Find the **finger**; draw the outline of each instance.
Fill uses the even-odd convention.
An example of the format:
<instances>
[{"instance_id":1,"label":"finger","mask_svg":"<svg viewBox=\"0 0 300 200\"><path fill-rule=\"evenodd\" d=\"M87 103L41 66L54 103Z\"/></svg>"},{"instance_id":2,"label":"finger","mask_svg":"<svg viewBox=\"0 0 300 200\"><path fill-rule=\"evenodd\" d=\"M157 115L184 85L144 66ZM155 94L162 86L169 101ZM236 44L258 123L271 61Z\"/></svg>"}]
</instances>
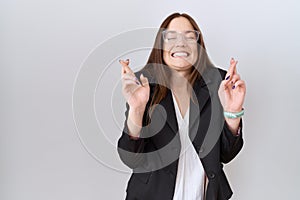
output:
<instances>
[{"instance_id":1,"label":"finger","mask_svg":"<svg viewBox=\"0 0 300 200\"><path fill-rule=\"evenodd\" d=\"M137 80L136 76L131 74L125 73L126 74L122 74L122 79L126 79Z\"/></svg>"},{"instance_id":2,"label":"finger","mask_svg":"<svg viewBox=\"0 0 300 200\"><path fill-rule=\"evenodd\" d=\"M134 75L134 73L128 65L125 65L124 68L125 69L125 73L126 73Z\"/></svg>"},{"instance_id":3,"label":"finger","mask_svg":"<svg viewBox=\"0 0 300 200\"><path fill-rule=\"evenodd\" d=\"M125 61L123 60L119 60L119 61L122 66L122 74L125 73L127 73L134 74L130 67L128 66L129 62L129 59Z\"/></svg>"},{"instance_id":4,"label":"finger","mask_svg":"<svg viewBox=\"0 0 300 200\"><path fill-rule=\"evenodd\" d=\"M227 80L223 80L222 82L221 80L220 89L225 90L229 89L228 88L229 83L228 85L229 82Z\"/></svg>"},{"instance_id":5,"label":"finger","mask_svg":"<svg viewBox=\"0 0 300 200\"><path fill-rule=\"evenodd\" d=\"M240 75L238 74L234 74L232 78L230 83L233 85L234 84L239 80L240 80Z\"/></svg>"},{"instance_id":6,"label":"finger","mask_svg":"<svg viewBox=\"0 0 300 200\"><path fill-rule=\"evenodd\" d=\"M122 63L120 62L127 64L128 65L130 60L128 59L124 60L120 59L119 62Z\"/></svg>"},{"instance_id":7,"label":"finger","mask_svg":"<svg viewBox=\"0 0 300 200\"><path fill-rule=\"evenodd\" d=\"M230 66L227 73L225 77L225 80L231 81L232 76L235 74L236 74L236 67L237 61L235 61L232 57L230 61Z\"/></svg>"},{"instance_id":8,"label":"finger","mask_svg":"<svg viewBox=\"0 0 300 200\"><path fill-rule=\"evenodd\" d=\"M136 82L139 86L140 84L140 83L137 77L133 75L129 74L125 73L127 74L123 74L122 77L122 81L129 80Z\"/></svg>"},{"instance_id":9,"label":"finger","mask_svg":"<svg viewBox=\"0 0 300 200\"><path fill-rule=\"evenodd\" d=\"M121 64L122 68L121 69L121 73L122 75L126 73L126 70L122 63L122 60L120 58L119 63Z\"/></svg>"},{"instance_id":10,"label":"finger","mask_svg":"<svg viewBox=\"0 0 300 200\"><path fill-rule=\"evenodd\" d=\"M127 60L123 60L128 66L129 64L129 59L125 59Z\"/></svg>"},{"instance_id":11,"label":"finger","mask_svg":"<svg viewBox=\"0 0 300 200\"><path fill-rule=\"evenodd\" d=\"M244 81L243 80L239 80L237 81L236 81L234 85L233 84L232 89L239 88L240 89L244 89L245 90L246 89L246 85Z\"/></svg>"},{"instance_id":12,"label":"finger","mask_svg":"<svg viewBox=\"0 0 300 200\"><path fill-rule=\"evenodd\" d=\"M126 73L133 74L133 72L130 68L126 62L122 61L120 61L120 63L122 66L122 74Z\"/></svg>"},{"instance_id":13,"label":"finger","mask_svg":"<svg viewBox=\"0 0 300 200\"><path fill-rule=\"evenodd\" d=\"M224 83L226 87L233 87L233 86L237 80L238 81L240 79L240 75L239 74L235 74L228 79L229 80L224 80Z\"/></svg>"},{"instance_id":14,"label":"finger","mask_svg":"<svg viewBox=\"0 0 300 200\"><path fill-rule=\"evenodd\" d=\"M140 83L134 80L128 79L124 80L123 80L122 84L123 82L123 88L126 88L127 86L134 85L140 85Z\"/></svg>"},{"instance_id":15,"label":"finger","mask_svg":"<svg viewBox=\"0 0 300 200\"><path fill-rule=\"evenodd\" d=\"M236 74L237 73L236 68L236 64L237 66L238 61L233 58L231 58L230 65L234 65L234 69L233 73Z\"/></svg>"},{"instance_id":16,"label":"finger","mask_svg":"<svg viewBox=\"0 0 300 200\"><path fill-rule=\"evenodd\" d=\"M143 77L145 76L142 74L140 76L140 81L141 79L142 86L146 87L150 85L149 84L147 77Z\"/></svg>"},{"instance_id":17,"label":"finger","mask_svg":"<svg viewBox=\"0 0 300 200\"><path fill-rule=\"evenodd\" d=\"M127 60L120 60L128 66L129 66L129 59L125 59Z\"/></svg>"}]
</instances>

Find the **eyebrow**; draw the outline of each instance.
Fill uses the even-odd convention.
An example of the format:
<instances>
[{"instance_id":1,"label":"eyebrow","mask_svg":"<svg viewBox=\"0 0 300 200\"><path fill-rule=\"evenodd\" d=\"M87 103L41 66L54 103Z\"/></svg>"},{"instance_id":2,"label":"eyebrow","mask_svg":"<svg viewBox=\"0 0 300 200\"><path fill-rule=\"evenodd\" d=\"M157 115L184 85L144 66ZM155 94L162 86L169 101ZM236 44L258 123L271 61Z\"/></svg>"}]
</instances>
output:
<instances>
[{"instance_id":1,"label":"eyebrow","mask_svg":"<svg viewBox=\"0 0 300 200\"><path fill-rule=\"evenodd\" d=\"M195 31L194 29L186 30L182 31L178 31L170 29L165 29L168 31L180 32L184 32Z\"/></svg>"},{"instance_id":2,"label":"eyebrow","mask_svg":"<svg viewBox=\"0 0 300 200\"><path fill-rule=\"evenodd\" d=\"M192 32L197 30L186 30L182 31L170 30L165 30L169 32L175 32L173 33L177 32L182 33L187 33Z\"/></svg>"}]
</instances>

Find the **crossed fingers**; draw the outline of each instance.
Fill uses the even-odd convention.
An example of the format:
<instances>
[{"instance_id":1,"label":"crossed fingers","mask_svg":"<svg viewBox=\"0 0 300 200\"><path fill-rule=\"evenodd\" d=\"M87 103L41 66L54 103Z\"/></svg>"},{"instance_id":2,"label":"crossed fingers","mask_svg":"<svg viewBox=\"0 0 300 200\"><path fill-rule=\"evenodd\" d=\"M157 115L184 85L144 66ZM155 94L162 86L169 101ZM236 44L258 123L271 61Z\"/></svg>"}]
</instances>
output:
<instances>
[{"instance_id":1,"label":"crossed fingers","mask_svg":"<svg viewBox=\"0 0 300 200\"><path fill-rule=\"evenodd\" d=\"M127 60L119 60L120 64L121 62L122 67L121 71L122 79L124 83L137 83L135 84L140 85L140 83L138 79L135 75L134 73L128 65L129 65L129 59L125 59Z\"/></svg>"},{"instance_id":2,"label":"crossed fingers","mask_svg":"<svg viewBox=\"0 0 300 200\"><path fill-rule=\"evenodd\" d=\"M238 87L245 87L245 84L243 80L241 80L241 78L239 74L237 72L236 66L238 62L232 58L231 58L230 62L230 66L228 71L225 77L223 84L226 90L227 89L234 89Z\"/></svg>"}]
</instances>

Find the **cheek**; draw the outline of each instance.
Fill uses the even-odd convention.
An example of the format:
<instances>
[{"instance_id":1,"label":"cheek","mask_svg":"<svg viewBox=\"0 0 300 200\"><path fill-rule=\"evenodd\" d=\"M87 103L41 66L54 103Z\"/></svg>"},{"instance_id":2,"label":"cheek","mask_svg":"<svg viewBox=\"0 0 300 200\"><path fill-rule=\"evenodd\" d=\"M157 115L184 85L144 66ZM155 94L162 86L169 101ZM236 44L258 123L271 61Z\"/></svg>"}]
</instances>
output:
<instances>
[{"instance_id":1,"label":"cheek","mask_svg":"<svg viewBox=\"0 0 300 200\"><path fill-rule=\"evenodd\" d=\"M164 50L163 53L163 61L166 63L168 63L169 59L169 52Z\"/></svg>"},{"instance_id":2,"label":"cheek","mask_svg":"<svg viewBox=\"0 0 300 200\"><path fill-rule=\"evenodd\" d=\"M198 58L198 52L197 47L195 48L191 48L192 55L191 56L189 59L189 61L193 66L195 64Z\"/></svg>"},{"instance_id":3,"label":"cheek","mask_svg":"<svg viewBox=\"0 0 300 200\"><path fill-rule=\"evenodd\" d=\"M163 49L163 60L166 62L167 57L168 59L168 54L170 50L169 50L167 45L164 44L163 47L162 51Z\"/></svg>"},{"instance_id":4,"label":"cheek","mask_svg":"<svg viewBox=\"0 0 300 200\"><path fill-rule=\"evenodd\" d=\"M166 50L167 52L171 50L172 48L173 47L167 44L165 44L163 45L163 49L164 53Z\"/></svg>"},{"instance_id":5,"label":"cheek","mask_svg":"<svg viewBox=\"0 0 300 200\"><path fill-rule=\"evenodd\" d=\"M193 55L193 59L196 60L197 60L198 56L198 51L197 47L193 48L192 49L193 54L192 52Z\"/></svg>"}]
</instances>

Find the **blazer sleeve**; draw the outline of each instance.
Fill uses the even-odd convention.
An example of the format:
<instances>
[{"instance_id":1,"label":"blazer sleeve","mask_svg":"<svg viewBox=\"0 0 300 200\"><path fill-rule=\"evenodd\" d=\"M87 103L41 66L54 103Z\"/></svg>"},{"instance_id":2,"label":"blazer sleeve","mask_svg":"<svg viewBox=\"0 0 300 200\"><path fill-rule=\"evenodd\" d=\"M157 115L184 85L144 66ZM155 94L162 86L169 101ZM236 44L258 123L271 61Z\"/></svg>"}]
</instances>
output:
<instances>
[{"instance_id":1,"label":"blazer sleeve","mask_svg":"<svg viewBox=\"0 0 300 200\"><path fill-rule=\"evenodd\" d=\"M242 119L241 119L239 127L239 134L237 135L235 135L230 131L226 122L224 122L224 126L221 135L221 162L226 163L230 162L233 158L235 158L242 148L243 144L242 121Z\"/></svg>"},{"instance_id":2,"label":"blazer sleeve","mask_svg":"<svg viewBox=\"0 0 300 200\"><path fill-rule=\"evenodd\" d=\"M118 152L119 156L123 163L129 167L129 168L134 169L138 167L144 162L145 156L144 152L145 147L148 142L149 139L145 137L147 134L147 127L145 126L146 111L144 114L143 121L143 127L141 131L140 136L139 138L133 138L129 135L129 131L127 126L128 114L129 110L129 106L126 102L126 109L125 113L126 119L124 123L124 127L122 133L122 134L118 141Z\"/></svg>"}]
</instances>

